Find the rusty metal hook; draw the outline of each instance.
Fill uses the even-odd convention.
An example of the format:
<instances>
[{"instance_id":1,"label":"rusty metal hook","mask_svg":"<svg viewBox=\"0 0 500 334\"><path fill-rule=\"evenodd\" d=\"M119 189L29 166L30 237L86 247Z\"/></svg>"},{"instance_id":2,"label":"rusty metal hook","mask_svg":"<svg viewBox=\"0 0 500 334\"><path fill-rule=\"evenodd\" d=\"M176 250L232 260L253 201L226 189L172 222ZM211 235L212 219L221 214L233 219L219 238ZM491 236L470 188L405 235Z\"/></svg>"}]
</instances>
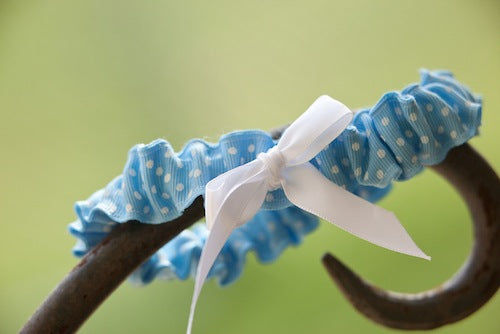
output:
<instances>
[{"instance_id":1,"label":"rusty metal hook","mask_svg":"<svg viewBox=\"0 0 500 334\"><path fill-rule=\"evenodd\" d=\"M383 290L365 281L330 254L325 254L322 261L330 276L353 306L368 318L384 326L401 329L432 329L461 320L481 308L496 292L500 284L500 180L488 163L468 144L464 144L451 150L443 162L431 167L451 183L465 200L473 218L475 239L472 252L462 267L451 279L434 289L416 294L397 293Z\"/></svg>"},{"instance_id":2,"label":"rusty metal hook","mask_svg":"<svg viewBox=\"0 0 500 334\"><path fill-rule=\"evenodd\" d=\"M459 273L439 289L416 295L406 295L383 291L364 281L328 253L324 256L323 261L330 274L350 301L364 314L375 321L390 327L410 329L429 329L460 320L480 308L497 291L500 281L500 246L499 242L500 222L500 181L489 165L469 145L465 144L450 151L445 161L433 168L452 182L466 200L472 213L475 224L476 241L472 255ZM66 276L21 329L21 333L66 333L76 331L87 318L132 271L164 244L202 217L204 213L203 200L200 196L179 218L166 224L153 225L130 222L121 224L106 238L82 259L78 265ZM271 131L272 138L278 139L287 125Z\"/></svg>"}]
</instances>

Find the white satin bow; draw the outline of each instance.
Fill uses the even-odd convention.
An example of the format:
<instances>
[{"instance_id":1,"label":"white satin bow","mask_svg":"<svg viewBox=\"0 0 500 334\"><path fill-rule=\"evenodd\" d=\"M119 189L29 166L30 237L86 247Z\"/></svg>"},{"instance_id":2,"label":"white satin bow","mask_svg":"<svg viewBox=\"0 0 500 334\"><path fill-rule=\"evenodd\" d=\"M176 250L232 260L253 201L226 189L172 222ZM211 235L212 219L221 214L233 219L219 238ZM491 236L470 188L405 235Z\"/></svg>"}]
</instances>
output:
<instances>
[{"instance_id":1,"label":"white satin bow","mask_svg":"<svg viewBox=\"0 0 500 334\"><path fill-rule=\"evenodd\" d=\"M399 252L427 259L431 259L418 248L394 214L346 191L329 180L308 162L347 128L353 117L353 113L344 105L328 96L321 96L295 121L286 129L277 145L266 152L258 155L257 159L222 174L210 181L206 186L205 202L206 220L210 232L200 258L191 307L187 334L191 333L195 307L203 284L214 261L233 230L249 221L260 209L268 191L282 187L287 198L297 207L314 214L361 238L380 246Z\"/></svg>"}]
</instances>

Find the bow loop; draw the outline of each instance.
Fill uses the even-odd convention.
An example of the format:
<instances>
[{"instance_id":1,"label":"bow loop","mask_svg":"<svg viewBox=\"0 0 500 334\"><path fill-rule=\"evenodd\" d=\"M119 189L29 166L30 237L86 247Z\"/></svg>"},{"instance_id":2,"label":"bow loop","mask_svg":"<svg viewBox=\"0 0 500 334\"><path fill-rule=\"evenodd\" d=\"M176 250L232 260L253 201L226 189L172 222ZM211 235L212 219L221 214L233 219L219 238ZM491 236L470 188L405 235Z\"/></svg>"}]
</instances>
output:
<instances>
[{"instance_id":1,"label":"bow loop","mask_svg":"<svg viewBox=\"0 0 500 334\"><path fill-rule=\"evenodd\" d=\"M350 109L340 102L328 96L324 95L318 98L304 113L285 130L277 146L285 158L288 166L300 165L313 159L321 150L335 139L350 123L353 117L353 113Z\"/></svg>"}]
</instances>

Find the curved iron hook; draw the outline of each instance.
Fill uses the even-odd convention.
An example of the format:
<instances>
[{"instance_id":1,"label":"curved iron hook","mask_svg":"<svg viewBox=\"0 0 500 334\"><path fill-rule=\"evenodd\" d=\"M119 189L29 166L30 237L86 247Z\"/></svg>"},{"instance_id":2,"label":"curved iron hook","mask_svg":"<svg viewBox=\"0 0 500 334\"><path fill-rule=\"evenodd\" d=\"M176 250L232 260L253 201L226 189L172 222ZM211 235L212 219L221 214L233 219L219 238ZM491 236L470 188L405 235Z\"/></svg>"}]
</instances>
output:
<instances>
[{"instance_id":1,"label":"curved iron hook","mask_svg":"<svg viewBox=\"0 0 500 334\"><path fill-rule=\"evenodd\" d=\"M459 274L437 291L414 295L395 294L378 289L360 279L331 255L325 255L323 260L331 275L354 305L363 313L379 323L398 328L415 329L432 328L462 319L482 306L498 290L500 260L499 241L500 209L500 181L488 164L466 144L449 152L445 161L434 168L454 184L466 199L476 224L476 242L473 254ZM130 222L122 224L82 259L52 292L22 328L20 333L66 333L76 331L92 313L132 271L164 244L202 217L204 213L203 200L200 196L184 212L182 216L166 224L153 225ZM278 139L287 126L270 131L274 139Z\"/></svg>"},{"instance_id":2,"label":"curved iron hook","mask_svg":"<svg viewBox=\"0 0 500 334\"><path fill-rule=\"evenodd\" d=\"M383 290L365 281L330 254L325 254L322 261L332 279L355 308L373 321L388 327L413 330L422 329L432 329L461 320L481 308L496 292L500 284L500 180L488 163L468 144L464 144L451 150L443 162L431 167L451 183L464 199L472 215L474 226L475 241L472 252L460 270L449 280L440 286L425 292L414 294L397 293Z\"/></svg>"}]
</instances>

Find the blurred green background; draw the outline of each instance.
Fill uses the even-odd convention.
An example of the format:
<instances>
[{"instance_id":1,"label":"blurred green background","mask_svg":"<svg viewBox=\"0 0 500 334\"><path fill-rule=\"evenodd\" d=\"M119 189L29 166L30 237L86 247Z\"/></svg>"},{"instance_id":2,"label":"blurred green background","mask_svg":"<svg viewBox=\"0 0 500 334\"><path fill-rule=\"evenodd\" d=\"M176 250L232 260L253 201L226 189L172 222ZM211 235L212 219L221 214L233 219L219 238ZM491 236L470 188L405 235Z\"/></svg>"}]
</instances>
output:
<instances>
[{"instance_id":1,"label":"blurred green background","mask_svg":"<svg viewBox=\"0 0 500 334\"><path fill-rule=\"evenodd\" d=\"M170 141L178 151L189 138L200 137L214 141L224 132L246 128L268 129L295 119L318 95L326 93L354 108L374 104L384 92L418 81L419 67L451 69L459 80L484 96L483 124L480 136L470 141L498 171L500 164L499 135L500 109L500 6L498 1L168 1L39 0L35 1L0 0L0 216L0 333L14 333L77 261L69 252L75 241L66 231L66 225L74 219L73 202L86 198L122 171L130 146L162 137ZM399 291L414 292L433 287L450 277L467 257L471 247L471 220L462 202L449 185L428 170L407 183L399 183L381 205L396 212L415 240L433 259L429 262L397 254L368 244L325 223L298 248L289 249L273 265L260 265L251 255L241 280L222 290L213 281L206 285L199 303L194 333L379 333L396 332L375 325L354 311L332 284L319 262L324 251L332 251L358 272L381 287ZM193 286L192 282L156 282L140 289L125 282L81 328L81 333L181 333L185 331ZM470 318L436 331L440 333L500 333L500 300L497 296Z\"/></svg>"}]
</instances>

